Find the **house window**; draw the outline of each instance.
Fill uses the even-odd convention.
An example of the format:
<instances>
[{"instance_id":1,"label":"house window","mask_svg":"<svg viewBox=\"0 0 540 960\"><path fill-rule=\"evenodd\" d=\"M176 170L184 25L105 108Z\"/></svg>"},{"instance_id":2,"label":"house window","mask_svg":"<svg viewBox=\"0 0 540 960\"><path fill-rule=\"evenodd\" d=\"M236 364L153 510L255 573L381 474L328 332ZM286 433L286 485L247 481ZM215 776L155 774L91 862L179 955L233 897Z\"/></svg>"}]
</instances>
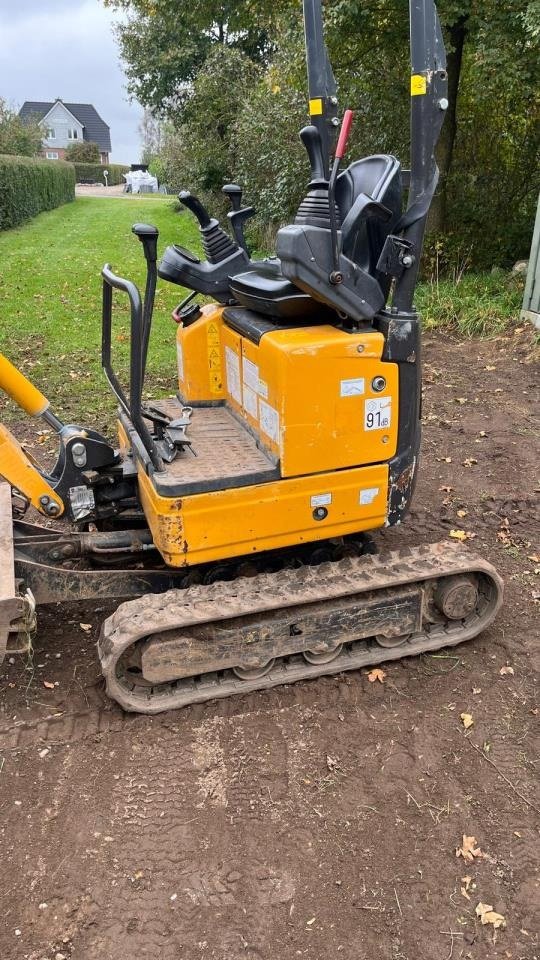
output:
<instances>
[{"instance_id":1,"label":"house window","mask_svg":"<svg viewBox=\"0 0 540 960\"><path fill-rule=\"evenodd\" d=\"M68 129L68 139L71 140L77 140L78 138L78 130L75 128L72 128Z\"/></svg>"},{"instance_id":2,"label":"house window","mask_svg":"<svg viewBox=\"0 0 540 960\"><path fill-rule=\"evenodd\" d=\"M56 139L55 133L55 129L53 128L48 128L46 134L46 138L50 140L52 140Z\"/></svg>"},{"instance_id":3,"label":"house window","mask_svg":"<svg viewBox=\"0 0 540 960\"><path fill-rule=\"evenodd\" d=\"M59 156L57 151L47 151L46 154L46 158L49 159L53 160L57 160Z\"/></svg>"}]
</instances>

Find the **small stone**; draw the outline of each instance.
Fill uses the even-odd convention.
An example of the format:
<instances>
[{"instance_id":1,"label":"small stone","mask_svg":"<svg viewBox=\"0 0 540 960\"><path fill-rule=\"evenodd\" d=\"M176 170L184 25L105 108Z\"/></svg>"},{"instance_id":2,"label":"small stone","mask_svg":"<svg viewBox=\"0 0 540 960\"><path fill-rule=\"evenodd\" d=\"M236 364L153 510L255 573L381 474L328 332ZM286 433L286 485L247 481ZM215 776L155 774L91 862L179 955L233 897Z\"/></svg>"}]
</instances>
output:
<instances>
[{"instance_id":1,"label":"small stone","mask_svg":"<svg viewBox=\"0 0 540 960\"><path fill-rule=\"evenodd\" d=\"M46 902L43 902L38 905L38 909L43 910L47 909L48 905Z\"/></svg>"},{"instance_id":2,"label":"small stone","mask_svg":"<svg viewBox=\"0 0 540 960\"><path fill-rule=\"evenodd\" d=\"M16 806L20 806L22 805L22 801L18 800L15 800L14 803Z\"/></svg>"},{"instance_id":3,"label":"small stone","mask_svg":"<svg viewBox=\"0 0 540 960\"><path fill-rule=\"evenodd\" d=\"M46 757L50 752L50 748L45 748L40 751L39 752L39 758L42 759Z\"/></svg>"},{"instance_id":4,"label":"small stone","mask_svg":"<svg viewBox=\"0 0 540 960\"><path fill-rule=\"evenodd\" d=\"M15 936L19 937L20 936L21 936L22 931L20 929L16 928L14 932L15 932Z\"/></svg>"}]
</instances>

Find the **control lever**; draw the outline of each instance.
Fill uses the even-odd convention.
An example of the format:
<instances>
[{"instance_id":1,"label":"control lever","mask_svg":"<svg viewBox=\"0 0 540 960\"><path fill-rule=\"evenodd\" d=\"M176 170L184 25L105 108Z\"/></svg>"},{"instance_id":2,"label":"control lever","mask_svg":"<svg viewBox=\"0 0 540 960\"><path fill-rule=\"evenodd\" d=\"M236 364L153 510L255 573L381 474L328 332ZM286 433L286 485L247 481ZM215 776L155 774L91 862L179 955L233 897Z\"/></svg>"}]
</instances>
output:
<instances>
[{"instance_id":1,"label":"control lever","mask_svg":"<svg viewBox=\"0 0 540 960\"><path fill-rule=\"evenodd\" d=\"M230 211L227 215L230 221L234 236L238 245L243 249L249 258L250 254L244 235L244 223L253 216L256 211L252 206Z\"/></svg>"},{"instance_id":2,"label":"control lever","mask_svg":"<svg viewBox=\"0 0 540 960\"><path fill-rule=\"evenodd\" d=\"M200 200L188 191L180 191L179 199L196 217L199 223L203 246L207 260L212 265L218 264L225 260L238 251L238 245L234 243L220 225L217 219L211 218Z\"/></svg>"},{"instance_id":3,"label":"control lever","mask_svg":"<svg viewBox=\"0 0 540 960\"><path fill-rule=\"evenodd\" d=\"M187 430L190 424L192 408L188 406L182 407L181 417L173 418L149 402L141 409L144 417L151 420L155 437L155 444L163 461L170 463L174 460L178 452L187 448L195 455L191 440L187 435Z\"/></svg>"},{"instance_id":4,"label":"control lever","mask_svg":"<svg viewBox=\"0 0 540 960\"><path fill-rule=\"evenodd\" d=\"M155 296L157 277L157 246L159 231L154 225L143 223L137 223L132 226L132 231L142 244L147 266L147 275L143 306L142 341L141 346L142 376L141 387L144 378Z\"/></svg>"},{"instance_id":5,"label":"control lever","mask_svg":"<svg viewBox=\"0 0 540 960\"><path fill-rule=\"evenodd\" d=\"M241 209L242 189L238 184L229 183L222 186L222 191L229 199L233 211L238 211Z\"/></svg>"},{"instance_id":6,"label":"control lever","mask_svg":"<svg viewBox=\"0 0 540 960\"><path fill-rule=\"evenodd\" d=\"M184 190L179 193L178 197L181 203L194 214L199 223L201 230L207 229L212 224L212 219L206 209L198 198L192 195L189 191Z\"/></svg>"},{"instance_id":7,"label":"control lever","mask_svg":"<svg viewBox=\"0 0 540 960\"><path fill-rule=\"evenodd\" d=\"M300 132L300 137L306 149L308 155L311 171L311 181L308 189L311 190L327 186L328 181L327 179L321 139L320 132L315 126L310 125L303 128Z\"/></svg>"},{"instance_id":8,"label":"control lever","mask_svg":"<svg viewBox=\"0 0 540 960\"><path fill-rule=\"evenodd\" d=\"M341 161L345 153L355 112L347 108L344 114L337 145L333 164L328 184L328 193L329 203L333 269L329 277L330 282L334 284L342 282L343 276L340 269L339 258L338 231L335 206L335 187Z\"/></svg>"}]
</instances>

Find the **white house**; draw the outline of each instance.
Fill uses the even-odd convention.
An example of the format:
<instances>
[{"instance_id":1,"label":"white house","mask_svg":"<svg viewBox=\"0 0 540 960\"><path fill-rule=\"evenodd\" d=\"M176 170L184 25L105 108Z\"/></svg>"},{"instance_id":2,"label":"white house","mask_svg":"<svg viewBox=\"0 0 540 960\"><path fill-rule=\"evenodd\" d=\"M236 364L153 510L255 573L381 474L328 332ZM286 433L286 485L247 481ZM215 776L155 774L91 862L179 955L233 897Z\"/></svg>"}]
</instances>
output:
<instances>
[{"instance_id":1,"label":"white house","mask_svg":"<svg viewBox=\"0 0 540 960\"><path fill-rule=\"evenodd\" d=\"M58 98L55 102L43 102L25 101L18 114L22 120L36 119L43 130L43 152L45 157L52 160L64 159L66 149L70 144L82 141L91 141L97 143L100 151L100 160L103 165L108 165L111 148L110 129L91 104L67 103Z\"/></svg>"}]
</instances>

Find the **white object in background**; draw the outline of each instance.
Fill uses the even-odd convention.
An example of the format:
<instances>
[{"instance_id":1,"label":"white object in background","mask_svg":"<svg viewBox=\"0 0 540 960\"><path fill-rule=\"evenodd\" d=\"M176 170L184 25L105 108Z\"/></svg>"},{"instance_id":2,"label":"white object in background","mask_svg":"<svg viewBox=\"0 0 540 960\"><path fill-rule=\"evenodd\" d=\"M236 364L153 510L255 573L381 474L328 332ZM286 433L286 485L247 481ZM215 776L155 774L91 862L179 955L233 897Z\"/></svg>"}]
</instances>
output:
<instances>
[{"instance_id":1,"label":"white object in background","mask_svg":"<svg viewBox=\"0 0 540 960\"><path fill-rule=\"evenodd\" d=\"M132 193L141 193L141 187L150 188L152 189L148 190L146 188L144 192L158 192L158 179L146 171L133 171L123 175L126 182L130 188Z\"/></svg>"}]
</instances>

